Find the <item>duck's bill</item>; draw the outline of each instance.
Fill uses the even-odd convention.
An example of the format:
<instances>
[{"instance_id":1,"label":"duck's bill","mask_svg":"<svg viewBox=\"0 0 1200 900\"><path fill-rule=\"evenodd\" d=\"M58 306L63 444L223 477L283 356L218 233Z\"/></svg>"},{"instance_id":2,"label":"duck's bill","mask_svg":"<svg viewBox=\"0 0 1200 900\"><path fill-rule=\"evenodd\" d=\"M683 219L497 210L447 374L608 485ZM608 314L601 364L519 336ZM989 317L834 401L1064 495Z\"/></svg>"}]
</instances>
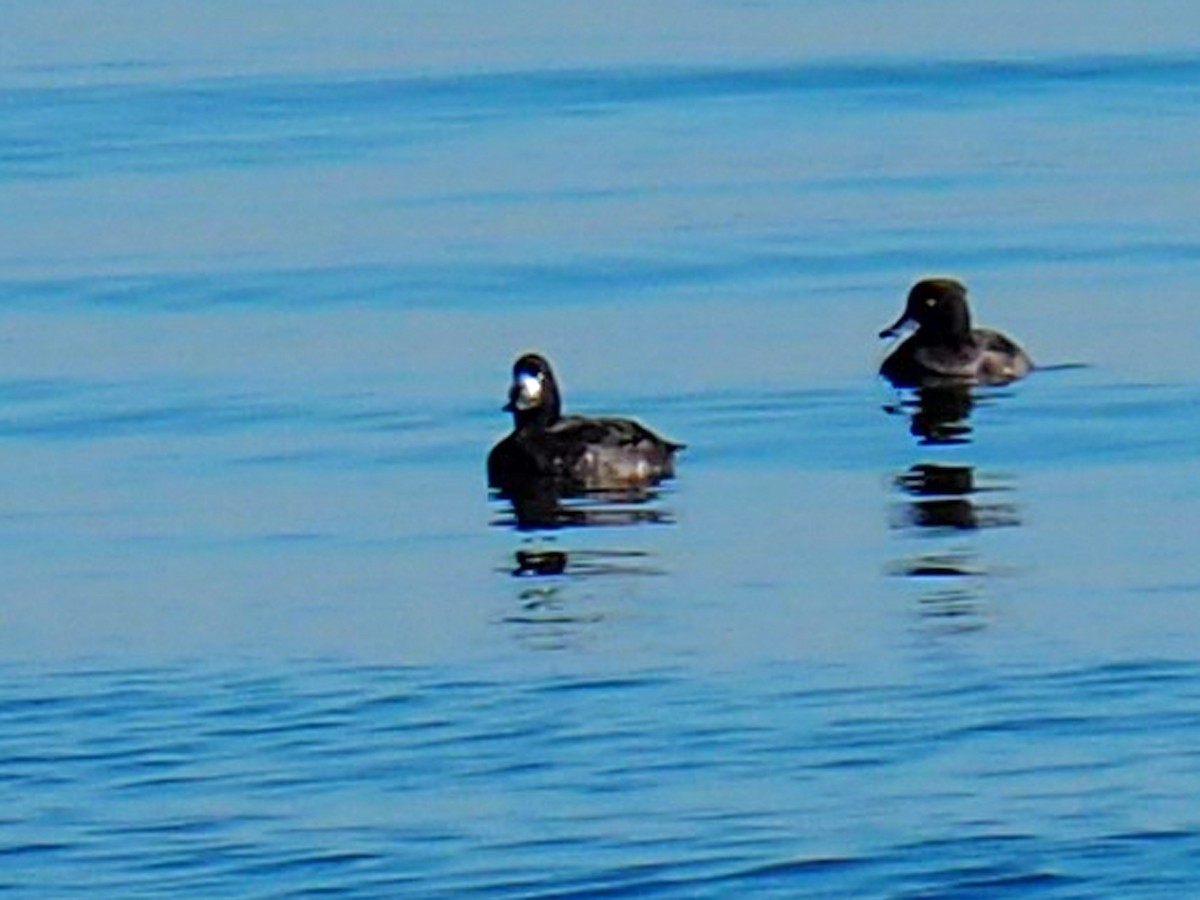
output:
<instances>
[{"instance_id":1,"label":"duck's bill","mask_svg":"<svg viewBox=\"0 0 1200 900\"><path fill-rule=\"evenodd\" d=\"M902 315L897 321L890 326L879 333L879 338L892 338L897 337L908 332L914 323L908 316Z\"/></svg>"}]
</instances>

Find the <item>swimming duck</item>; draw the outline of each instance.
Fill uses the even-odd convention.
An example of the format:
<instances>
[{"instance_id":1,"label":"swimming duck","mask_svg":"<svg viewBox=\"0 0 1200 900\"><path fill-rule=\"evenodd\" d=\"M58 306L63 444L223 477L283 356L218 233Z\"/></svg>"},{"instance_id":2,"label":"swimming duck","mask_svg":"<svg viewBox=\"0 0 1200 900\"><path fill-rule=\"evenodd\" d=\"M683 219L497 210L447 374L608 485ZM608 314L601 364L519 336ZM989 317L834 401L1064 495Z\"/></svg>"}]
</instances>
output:
<instances>
[{"instance_id":1,"label":"swimming duck","mask_svg":"<svg viewBox=\"0 0 1200 900\"><path fill-rule=\"evenodd\" d=\"M548 478L569 489L584 490L624 489L650 486L674 475L674 454L685 445L666 440L633 420L622 418L597 418L562 415L561 393L549 362L541 355L531 353L520 356L514 364L508 402L502 409L512 413L515 429L491 450L487 463L489 486L506 489Z\"/></svg>"},{"instance_id":2,"label":"swimming duck","mask_svg":"<svg viewBox=\"0 0 1200 900\"><path fill-rule=\"evenodd\" d=\"M880 333L880 338L895 337L911 324L915 324L916 331L896 346L883 362L879 372L897 387L911 387L958 383L992 385L1007 384L1028 374L1033 368L1033 362L1025 351L1006 335L990 329L972 328L965 285L951 278L934 278L919 281L910 290L904 312L894 324Z\"/></svg>"}]
</instances>

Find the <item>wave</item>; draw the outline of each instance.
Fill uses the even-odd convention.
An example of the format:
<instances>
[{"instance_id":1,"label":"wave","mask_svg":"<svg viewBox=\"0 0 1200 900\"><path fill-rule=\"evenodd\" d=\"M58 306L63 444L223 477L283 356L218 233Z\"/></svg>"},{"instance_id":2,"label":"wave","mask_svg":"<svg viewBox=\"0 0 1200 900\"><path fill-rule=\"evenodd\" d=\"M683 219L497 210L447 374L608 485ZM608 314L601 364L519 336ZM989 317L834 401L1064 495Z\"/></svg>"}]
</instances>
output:
<instances>
[{"instance_id":1,"label":"wave","mask_svg":"<svg viewBox=\"0 0 1200 900\"><path fill-rule=\"evenodd\" d=\"M1190 110L1197 101L1192 87L1200 75L1200 57L1189 55L1102 55L1019 59L922 59L838 61L751 67L663 67L528 70L439 75L376 73L354 77L245 77L173 82L18 88L0 92L0 124L7 136L0 154L0 171L6 179L62 178L107 171L167 171L205 167L294 164L364 154L428 140L445 129L490 122L607 114L648 106L763 98L823 97L921 104L992 102L1009 94L1103 90L1110 101L1112 89L1172 88Z\"/></svg>"},{"instance_id":2,"label":"wave","mask_svg":"<svg viewBox=\"0 0 1200 900\"><path fill-rule=\"evenodd\" d=\"M1187 824L1187 802L1161 790L1161 766L1194 743L1195 717L1180 710L1195 695L1197 665L1140 659L1129 663L974 674L955 681L853 686L806 666L700 678L671 670L566 678L475 678L438 669L330 666L86 670L71 674L0 668L1 779L17 798L6 822L6 881L13 887L88 885L204 894L246 886L306 891L328 884L353 897L402 888L418 875L424 896L695 896L968 892L1023 895L1032 889L1078 888L1104 895L1153 869L1159 885L1193 875L1198 836Z\"/></svg>"},{"instance_id":3,"label":"wave","mask_svg":"<svg viewBox=\"0 0 1200 900\"><path fill-rule=\"evenodd\" d=\"M191 312L241 307L298 311L344 306L408 309L478 308L500 300L510 307L560 306L579 302L640 302L647 290L753 284L791 276L807 278L850 277L858 287L864 279L910 269L914 259L937 258L943 267L978 272L1037 266L1040 271L1077 266L1123 270L1132 265L1194 265L1200 261L1200 240L1130 239L1119 233L1099 238L1084 229L1079 233L1039 234L1036 239L1013 240L993 232L975 234L963 229L954 236L926 232L894 236L862 235L854 249L813 247L728 247L703 254L672 253L614 256L570 256L556 260L456 260L443 264L407 262L176 272L109 273L2 279L0 283L0 302L10 309L46 310L49 305L111 307L131 310Z\"/></svg>"}]
</instances>

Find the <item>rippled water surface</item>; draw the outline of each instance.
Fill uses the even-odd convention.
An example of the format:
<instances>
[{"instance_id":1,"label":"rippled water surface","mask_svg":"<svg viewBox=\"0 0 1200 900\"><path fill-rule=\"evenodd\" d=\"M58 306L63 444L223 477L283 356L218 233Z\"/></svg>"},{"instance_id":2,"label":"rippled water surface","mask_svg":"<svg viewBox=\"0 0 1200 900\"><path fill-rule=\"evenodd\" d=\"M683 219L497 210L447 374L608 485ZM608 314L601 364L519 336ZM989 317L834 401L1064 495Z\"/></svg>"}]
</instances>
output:
<instances>
[{"instance_id":1,"label":"rippled water surface","mask_svg":"<svg viewBox=\"0 0 1200 900\"><path fill-rule=\"evenodd\" d=\"M0 784L0 889L14 896L1189 896L1200 882L1200 655L1194 633L1200 596L1200 368L1195 361L1200 267L1200 17L1188 4L749 2L396 4L109 3L14 4L0 41L0 570ZM594 497L531 512L487 495L482 462L509 424L501 410L512 357L534 347L554 359L571 409L632 414L686 444L677 479L645 497ZM874 377L885 346L873 336L897 316L912 280L936 272L968 282L977 320L1016 334L1046 369L1013 386L960 395L896 393Z\"/></svg>"}]
</instances>

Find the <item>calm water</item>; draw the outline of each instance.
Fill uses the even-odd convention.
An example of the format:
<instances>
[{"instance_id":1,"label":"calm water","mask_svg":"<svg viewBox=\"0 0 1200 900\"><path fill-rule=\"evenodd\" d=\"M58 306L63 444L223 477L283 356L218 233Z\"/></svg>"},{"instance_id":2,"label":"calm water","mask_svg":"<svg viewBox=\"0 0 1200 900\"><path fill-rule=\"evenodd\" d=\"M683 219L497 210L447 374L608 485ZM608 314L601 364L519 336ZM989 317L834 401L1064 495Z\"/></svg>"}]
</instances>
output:
<instances>
[{"instance_id":1,"label":"calm water","mask_svg":"<svg viewBox=\"0 0 1200 900\"><path fill-rule=\"evenodd\" d=\"M469 14L431 2L246 4L50 2L9 8L0 42L0 570L0 888L13 896L1188 896L1200 883L1200 615L1200 445L1197 283L1200 279L1200 17L1189 4L726 2L473 4ZM689 444L677 480L644 502L569 503L563 528L526 528L484 489L483 456L508 425L500 409L513 356L536 347L556 361L571 408L631 413ZM878 330L896 317L912 279L953 273L970 283L978 321L1011 330L1043 364L1076 364L964 399L897 395L877 381ZM561 574L532 573L529 560L557 560Z\"/></svg>"}]
</instances>

